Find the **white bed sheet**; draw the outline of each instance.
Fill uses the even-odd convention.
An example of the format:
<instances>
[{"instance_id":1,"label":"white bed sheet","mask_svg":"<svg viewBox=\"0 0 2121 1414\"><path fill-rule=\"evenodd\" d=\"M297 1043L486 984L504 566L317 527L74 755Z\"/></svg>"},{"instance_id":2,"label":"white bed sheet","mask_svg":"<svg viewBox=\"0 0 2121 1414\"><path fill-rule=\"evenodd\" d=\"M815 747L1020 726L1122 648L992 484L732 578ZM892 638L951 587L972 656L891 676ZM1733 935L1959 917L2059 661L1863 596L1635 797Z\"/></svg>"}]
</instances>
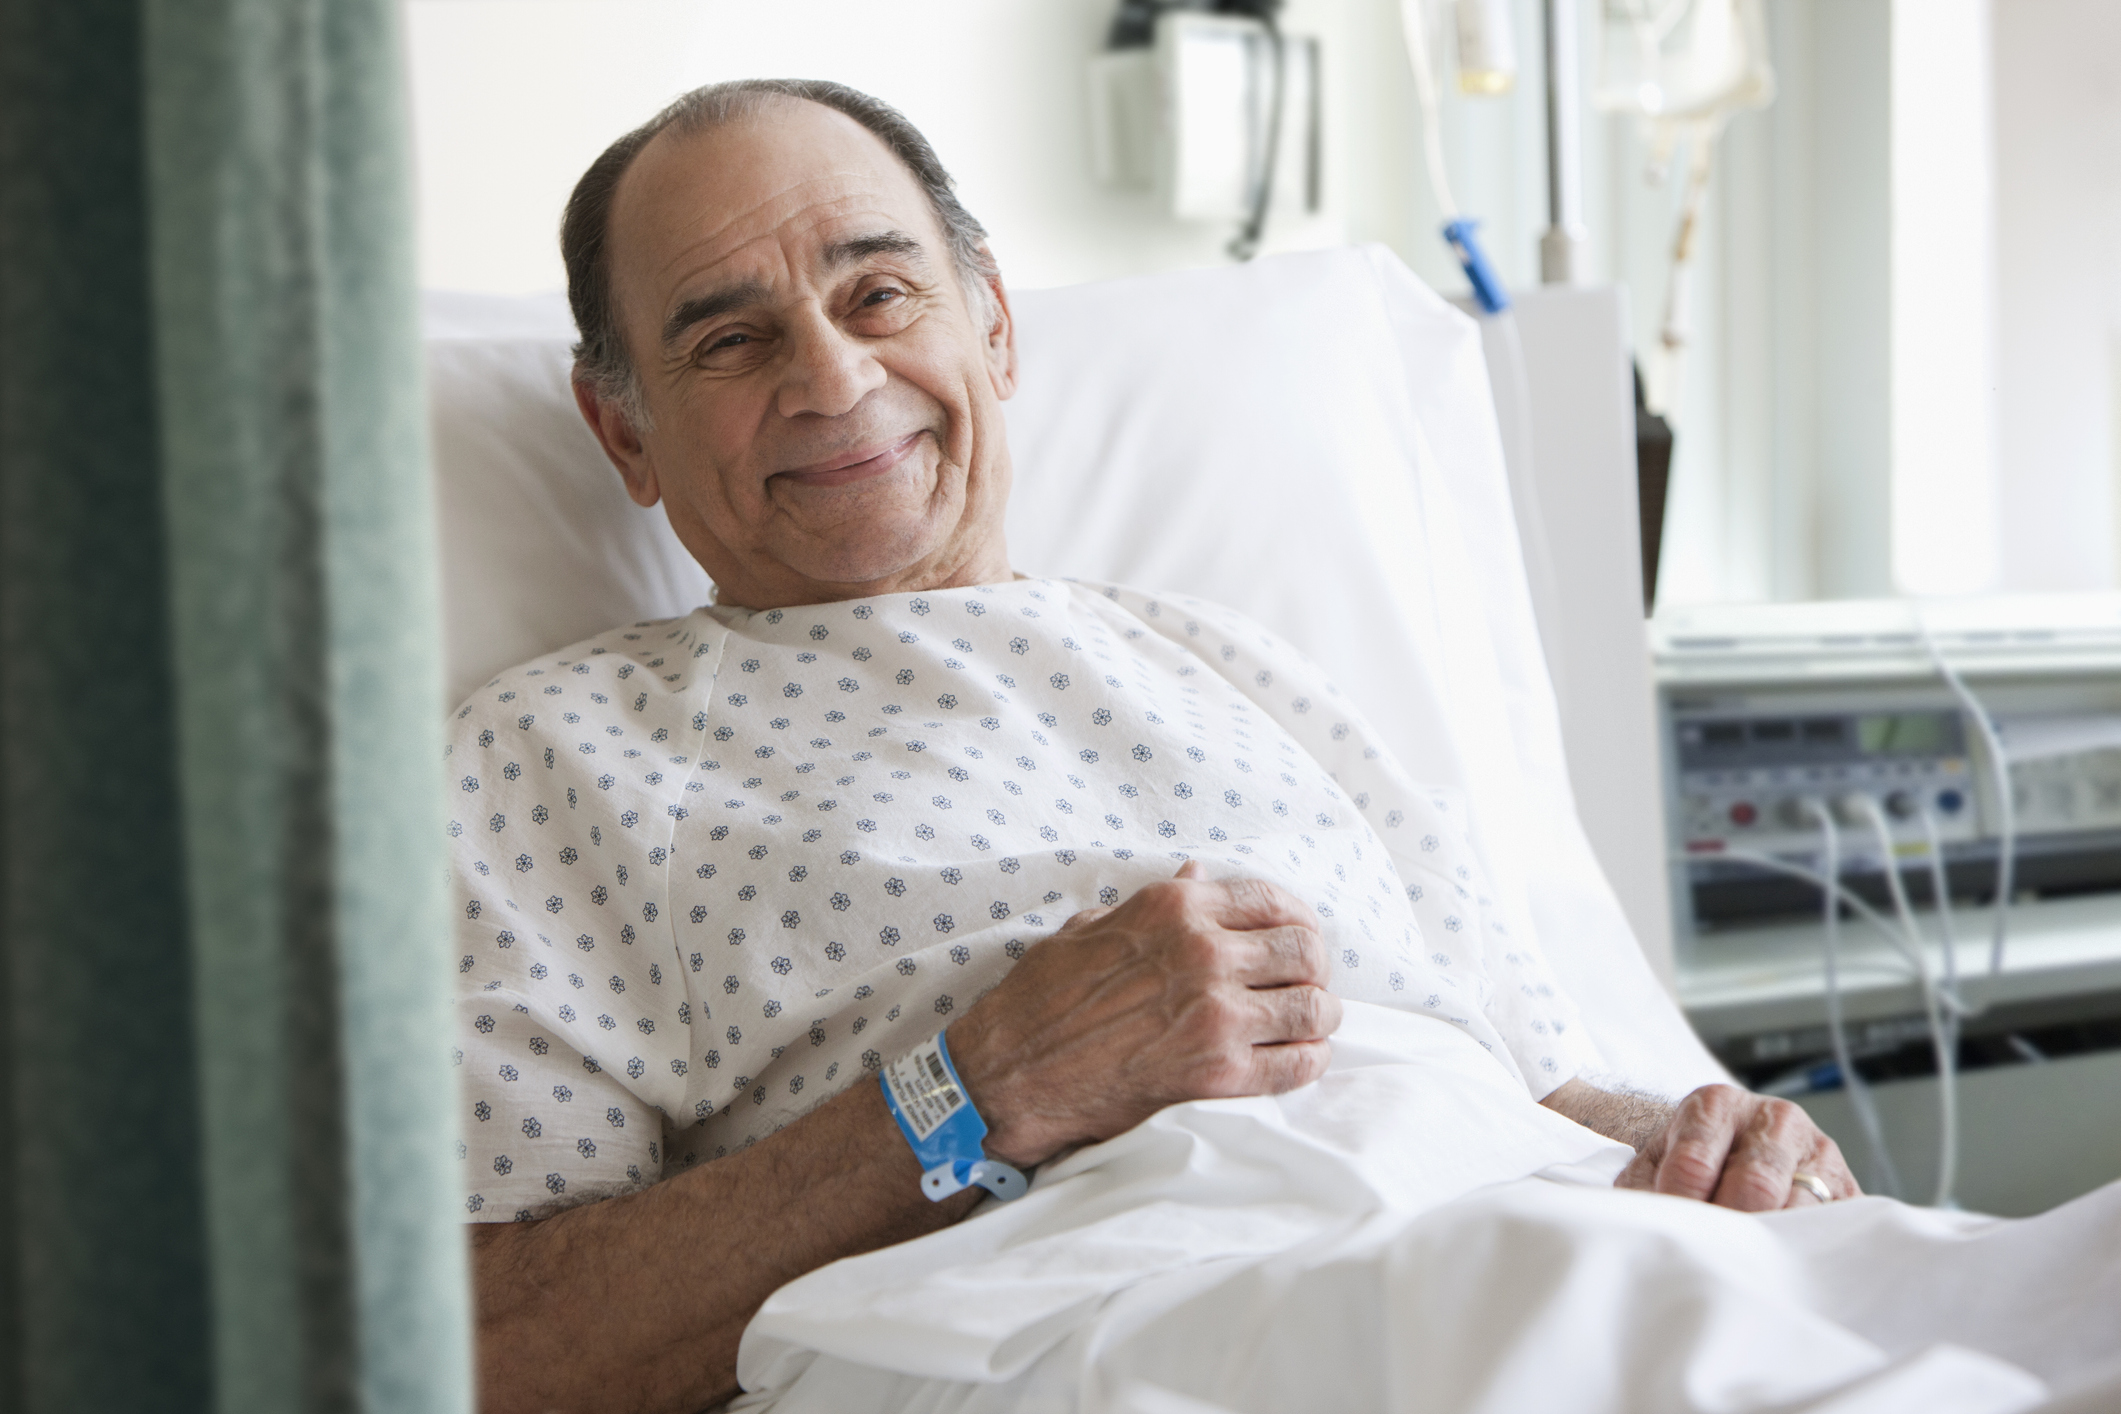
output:
<instances>
[{"instance_id":1,"label":"white bed sheet","mask_svg":"<svg viewBox=\"0 0 2121 1414\"><path fill-rule=\"evenodd\" d=\"M953 1230L828 1267L778 1291L746 1332L739 1370L751 1394L732 1407L776 1414L1193 1411L1263 1414L1350 1410L1517 1414L1521 1411L1811 1411L1815 1414L2001 1414L2040 1407L2056 1386L2101 1380L2121 1343L2121 1185L2034 1220L1996 1220L1869 1199L1760 1217L1609 1187L1629 1152L1514 1096L1471 1042L1426 1019L1355 1005L1325 1081L1288 1097L1179 1105L1126 1135L1047 1167L1017 1204L987 1206Z\"/></svg>"}]
</instances>

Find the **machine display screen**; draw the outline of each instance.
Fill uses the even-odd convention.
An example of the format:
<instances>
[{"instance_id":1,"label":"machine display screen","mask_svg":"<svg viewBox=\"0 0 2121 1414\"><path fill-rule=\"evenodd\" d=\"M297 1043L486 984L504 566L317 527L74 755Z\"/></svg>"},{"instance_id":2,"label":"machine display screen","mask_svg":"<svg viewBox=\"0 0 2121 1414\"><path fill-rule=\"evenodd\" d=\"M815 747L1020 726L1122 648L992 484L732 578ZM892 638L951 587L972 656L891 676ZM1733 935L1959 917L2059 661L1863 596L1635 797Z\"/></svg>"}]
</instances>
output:
<instances>
[{"instance_id":1,"label":"machine display screen","mask_svg":"<svg viewBox=\"0 0 2121 1414\"><path fill-rule=\"evenodd\" d=\"M1859 746L1866 755L1943 755L1958 749L1950 714L1927 712L1868 716L1857 719Z\"/></svg>"}]
</instances>

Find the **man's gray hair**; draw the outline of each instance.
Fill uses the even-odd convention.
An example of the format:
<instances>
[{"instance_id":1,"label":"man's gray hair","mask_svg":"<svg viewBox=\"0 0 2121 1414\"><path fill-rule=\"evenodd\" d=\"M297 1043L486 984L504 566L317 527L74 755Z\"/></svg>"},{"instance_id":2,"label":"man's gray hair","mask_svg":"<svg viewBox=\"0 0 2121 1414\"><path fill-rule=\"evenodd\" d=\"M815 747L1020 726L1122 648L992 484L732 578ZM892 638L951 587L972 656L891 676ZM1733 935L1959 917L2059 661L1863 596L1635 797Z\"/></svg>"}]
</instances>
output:
<instances>
[{"instance_id":1,"label":"man's gray hair","mask_svg":"<svg viewBox=\"0 0 2121 1414\"><path fill-rule=\"evenodd\" d=\"M813 102L841 112L878 137L921 185L942 230L975 319L988 324L995 312L988 283L998 271L985 245L986 232L957 199L951 179L923 134L891 105L844 85L823 80L747 79L709 85L684 94L643 125L613 142L584 173L569 198L561 224L561 247L567 275L569 302L580 340L574 347L575 379L588 383L600 398L617 402L637 431L650 430L638 371L628 355L613 299L608 237L615 192L633 160L651 140L668 128L690 135L754 114L777 98Z\"/></svg>"}]
</instances>

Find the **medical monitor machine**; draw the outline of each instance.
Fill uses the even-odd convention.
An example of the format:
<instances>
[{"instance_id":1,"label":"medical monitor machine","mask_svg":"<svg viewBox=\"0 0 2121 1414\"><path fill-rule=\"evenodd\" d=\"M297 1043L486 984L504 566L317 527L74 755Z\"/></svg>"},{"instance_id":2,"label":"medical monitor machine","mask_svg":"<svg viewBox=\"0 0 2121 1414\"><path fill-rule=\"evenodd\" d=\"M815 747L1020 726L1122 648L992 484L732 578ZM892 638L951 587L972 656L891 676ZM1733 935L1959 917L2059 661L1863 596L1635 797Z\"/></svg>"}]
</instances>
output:
<instances>
[{"instance_id":1,"label":"medical monitor machine","mask_svg":"<svg viewBox=\"0 0 2121 1414\"><path fill-rule=\"evenodd\" d=\"M1922 605L1898 602L1725 606L1662 612L1653 625L1681 1002L1706 1042L1745 1079L1794 1091L1840 1084L1829 1021L1840 1019L1849 1059L1872 1076L1937 1072L1939 1023L1972 1065L2121 1047L2121 596L2070 596ZM1831 871L1843 892L1830 970L1822 878Z\"/></svg>"}]
</instances>

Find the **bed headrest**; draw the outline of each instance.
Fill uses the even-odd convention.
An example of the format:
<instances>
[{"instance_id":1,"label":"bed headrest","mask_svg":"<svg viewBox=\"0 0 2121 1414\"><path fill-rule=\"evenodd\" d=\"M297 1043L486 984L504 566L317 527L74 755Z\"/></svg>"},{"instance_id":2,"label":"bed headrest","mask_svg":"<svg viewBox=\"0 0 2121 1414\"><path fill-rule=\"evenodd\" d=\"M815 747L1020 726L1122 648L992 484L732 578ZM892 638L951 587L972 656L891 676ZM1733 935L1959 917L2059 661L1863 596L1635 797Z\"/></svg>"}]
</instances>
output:
<instances>
[{"instance_id":1,"label":"bed headrest","mask_svg":"<svg viewBox=\"0 0 2121 1414\"><path fill-rule=\"evenodd\" d=\"M1432 599L1415 546L1418 445L1435 415L1416 417L1417 383L1479 430L1490 427L1485 377L1472 327L1380 248L1347 249L1014 295L1022 369L1019 394L1004 406L1016 476L1007 529L1017 569L1189 592L1237 607L1300 643L1379 717L1391 703L1395 742L1419 778L1460 780L1414 608ZM575 410L567 382L572 325L563 299L433 295L426 306L444 561L446 681L453 703L499 669L631 619L677 615L704 601L710 585L657 511L634 506ZM1437 364L1419 379L1408 367L1395 321L1413 320Z\"/></svg>"},{"instance_id":2,"label":"bed headrest","mask_svg":"<svg viewBox=\"0 0 2121 1414\"><path fill-rule=\"evenodd\" d=\"M672 534L661 511L636 507L575 408L570 386L572 323L563 299L428 295L425 309L444 612L444 680L452 707L501 669L631 620L683 614L707 599L710 581Z\"/></svg>"}]
</instances>

